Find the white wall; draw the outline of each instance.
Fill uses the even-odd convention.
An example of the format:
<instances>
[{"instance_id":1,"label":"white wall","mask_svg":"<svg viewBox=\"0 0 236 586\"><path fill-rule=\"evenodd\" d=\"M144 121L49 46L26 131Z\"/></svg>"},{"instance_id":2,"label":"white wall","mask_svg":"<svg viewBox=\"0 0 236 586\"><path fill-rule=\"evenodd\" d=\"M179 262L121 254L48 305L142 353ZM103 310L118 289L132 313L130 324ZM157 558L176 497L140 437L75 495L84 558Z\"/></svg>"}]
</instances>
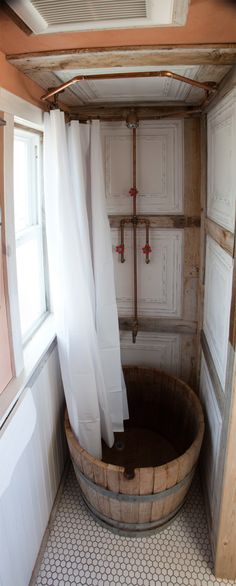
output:
<instances>
[{"instance_id":1,"label":"white wall","mask_svg":"<svg viewBox=\"0 0 236 586\"><path fill-rule=\"evenodd\" d=\"M0 582L1 586L28 586L41 543L49 518L66 460L66 447L63 430L64 401L57 350L55 343L43 359L28 384L29 388L25 391L22 401L17 403L2 429L0 439L5 451L0 452L0 466L2 478L0 485ZM27 400L29 404L28 410L24 411Z\"/></svg>"},{"instance_id":2,"label":"white wall","mask_svg":"<svg viewBox=\"0 0 236 586\"><path fill-rule=\"evenodd\" d=\"M64 406L64 398L54 331L50 333L50 318L44 323L24 350L24 362L23 354L17 296L14 225L14 214L12 198L13 186L13 132L15 116L17 121L36 129L42 129L43 111L0 87L0 108L4 113L6 124L3 131L4 149L3 169L4 173L4 201L6 228L6 256L14 362L16 376L1 395L0 415L3 423L0 432L0 586L28 586L60 482L67 455L67 451L63 428Z\"/></svg>"}]
</instances>

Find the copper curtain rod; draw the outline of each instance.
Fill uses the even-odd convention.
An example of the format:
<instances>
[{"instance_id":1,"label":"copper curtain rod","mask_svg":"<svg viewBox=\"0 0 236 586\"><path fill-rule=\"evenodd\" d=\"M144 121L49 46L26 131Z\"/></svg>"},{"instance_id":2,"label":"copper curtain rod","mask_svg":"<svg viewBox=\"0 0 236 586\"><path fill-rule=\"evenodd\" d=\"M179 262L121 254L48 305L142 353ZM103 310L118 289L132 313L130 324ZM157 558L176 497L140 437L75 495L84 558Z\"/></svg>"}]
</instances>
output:
<instances>
[{"instance_id":1,"label":"copper curtain rod","mask_svg":"<svg viewBox=\"0 0 236 586\"><path fill-rule=\"evenodd\" d=\"M42 96L40 100L44 101L53 96L63 91L67 88L74 84L84 80L91 80L114 79L139 78L162 77L167 77L172 78L176 80L199 88L207 92L215 92L217 88L217 84L214 82L200 82L184 76L179 75L170 71L164 71L150 72L141 72L119 73L103 74L81 75L76 76L66 82L62 84L56 88L52 89Z\"/></svg>"}]
</instances>

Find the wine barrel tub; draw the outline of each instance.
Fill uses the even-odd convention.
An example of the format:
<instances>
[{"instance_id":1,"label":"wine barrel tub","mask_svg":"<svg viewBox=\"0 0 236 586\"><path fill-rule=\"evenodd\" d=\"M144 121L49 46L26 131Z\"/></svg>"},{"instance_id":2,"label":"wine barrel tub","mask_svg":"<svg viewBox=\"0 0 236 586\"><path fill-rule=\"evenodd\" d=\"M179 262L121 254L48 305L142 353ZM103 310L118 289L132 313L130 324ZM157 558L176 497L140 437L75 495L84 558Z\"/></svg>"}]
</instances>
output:
<instances>
[{"instance_id":1,"label":"wine barrel tub","mask_svg":"<svg viewBox=\"0 0 236 586\"><path fill-rule=\"evenodd\" d=\"M132 536L151 532L167 524L177 513L183 504L193 478L204 434L204 417L199 399L189 386L180 380L155 369L136 367L124 367L124 373L126 382L130 414L130 419L125 425L125 432L116 434L116 441L112 450L103 445L103 461L97 460L81 447L70 426L67 413L65 419L65 429L71 457L79 485L85 502L93 514L102 524L119 533Z\"/></svg>"}]
</instances>

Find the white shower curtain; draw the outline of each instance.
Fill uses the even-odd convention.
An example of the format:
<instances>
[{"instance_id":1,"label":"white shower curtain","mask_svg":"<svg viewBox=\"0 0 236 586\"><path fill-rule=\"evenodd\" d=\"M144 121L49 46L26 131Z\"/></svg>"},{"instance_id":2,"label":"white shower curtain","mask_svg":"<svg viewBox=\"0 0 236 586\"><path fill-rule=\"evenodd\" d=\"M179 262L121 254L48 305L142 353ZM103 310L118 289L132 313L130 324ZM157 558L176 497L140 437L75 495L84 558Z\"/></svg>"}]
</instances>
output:
<instances>
[{"instance_id":1,"label":"white shower curtain","mask_svg":"<svg viewBox=\"0 0 236 586\"><path fill-rule=\"evenodd\" d=\"M105 207L105 197L99 124L96 120L90 125L80 125L76 120L66 127L63 113L57 110L45 115L44 165L46 222L51 286L57 333L60 362L67 406L71 425L80 443L86 450L97 458L101 458L101 437L111 446L114 440L113 431L123 430L123 419L128 417L128 411L121 367L118 325L109 227Z\"/></svg>"}]
</instances>

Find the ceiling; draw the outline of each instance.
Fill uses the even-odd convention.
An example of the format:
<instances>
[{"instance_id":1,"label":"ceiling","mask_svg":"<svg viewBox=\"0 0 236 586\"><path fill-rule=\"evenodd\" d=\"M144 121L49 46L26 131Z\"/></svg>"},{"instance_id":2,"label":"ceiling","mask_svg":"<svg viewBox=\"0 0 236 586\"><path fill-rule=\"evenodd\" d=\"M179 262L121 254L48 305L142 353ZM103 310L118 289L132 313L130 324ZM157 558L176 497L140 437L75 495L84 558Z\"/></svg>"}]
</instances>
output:
<instances>
[{"instance_id":1,"label":"ceiling","mask_svg":"<svg viewBox=\"0 0 236 586\"><path fill-rule=\"evenodd\" d=\"M157 72L168 70L175 74L200 82L214 82L220 84L236 61L236 9L231 2L220 0L143 0L70 0L66 3L62 0L6 0L13 6L30 6L40 11L41 18L47 19L47 27L38 34L28 34L17 25L12 15L0 10L0 47L6 54L8 62L18 69L42 88L42 94L47 92L49 88L56 88L77 75L86 76L102 74L139 73L139 77L122 79L86 79L70 86L60 96L60 100L68 107L72 109L106 105L143 104L149 105L158 104L191 107L199 106L204 100L205 92L197 87L166 77L141 77L142 72ZM69 23L72 5L88 7L88 3L111 10L113 4L118 11L116 15L120 16L119 11L125 5L130 9L132 3L135 8L151 5L165 7L169 1L169 6L185 8L185 19L188 11L188 19L182 22L182 26L171 27L169 21L164 27L136 28L135 18L128 21L134 25L129 31L124 28L118 31L111 28L107 30L55 33L48 34L50 27L61 26L65 20ZM219 42L223 35L228 45ZM65 18L65 5L69 10ZM165 39L165 43L160 45L161 39ZM209 44L213 37L215 44ZM99 22L99 9L96 18ZM57 22L56 17L55 6L57 6ZM127 32L130 38L127 43Z\"/></svg>"},{"instance_id":2,"label":"ceiling","mask_svg":"<svg viewBox=\"0 0 236 586\"><path fill-rule=\"evenodd\" d=\"M8 14L4 8L4 3L0 1L0 50L7 55L14 55L54 51L63 51L75 49L86 49L111 47L160 46L212 44L236 43L236 17L235 2L227 0L191 0L185 26L142 27L124 28L120 30L111 30L74 32L33 35L26 34L12 19L12 15Z\"/></svg>"},{"instance_id":3,"label":"ceiling","mask_svg":"<svg viewBox=\"0 0 236 586\"><path fill-rule=\"evenodd\" d=\"M167 77L157 78L139 77L139 78L84 80L77 83L66 89L60 97L62 102L71 107L95 104L99 105L103 104L142 103L159 103L197 105L203 101L205 94L203 90L185 83ZM109 74L116 73L144 72L168 70L182 76L203 82L213 81L218 84L230 70L230 66L211 66L207 65L181 66L166 65L165 67L157 66L98 68L69 69L65 70L61 69L51 71L44 68L27 68L27 75L47 91L50 88L56 87L78 75Z\"/></svg>"}]
</instances>

